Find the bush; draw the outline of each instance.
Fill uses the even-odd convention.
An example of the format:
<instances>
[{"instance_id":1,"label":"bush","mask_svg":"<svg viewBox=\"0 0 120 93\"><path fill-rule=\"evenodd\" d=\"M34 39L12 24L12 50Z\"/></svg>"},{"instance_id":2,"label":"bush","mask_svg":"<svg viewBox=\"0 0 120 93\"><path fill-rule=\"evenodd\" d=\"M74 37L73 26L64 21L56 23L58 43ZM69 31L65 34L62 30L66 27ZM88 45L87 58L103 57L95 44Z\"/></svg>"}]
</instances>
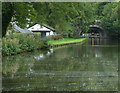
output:
<instances>
[{"instance_id":1,"label":"bush","mask_svg":"<svg viewBox=\"0 0 120 93\"><path fill-rule=\"evenodd\" d=\"M32 50L36 48L35 46L36 42L35 44L35 38L33 36L29 35L25 36L27 35L24 36L23 34L23 36L18 38L19 39L20 49L25 50L23 51L28 50Z\"/></svg>"},{"instance_id":2,"label":"bush","mask_svg":"<svg viewBox=\"0 0 120 93\"><path fill-rule=\"evenodd\" d=\"M56 40L62 39L64 37L60 34L53 36L53 39Z\"/></svg>"},{"instance_id":3,"label":"bush","mask_svg":"<svg viewBox=\"0 0 120 93\"><path fill-rule=\"evenodd\" d=\"M11 39L9 39L3 38L2 49L2 54L5 55L10 55L15 54L21 51L20 47L19 40L15 39L17 38Z\"/></svg>"},{"instance_id":4,"label":"bush","mask_svg":"<svg viewBox=\"0 0 120 93\"><path fill-rule=\"evenodd\" d=\"M27 51L31 51L38 48L48 47L47 41L43 40L40 39L40 36L36 35L36 36L32 34L14 34L9 36L8 36L4 38L3 39L2 50L2 54L5 55L9 55L16 54L20 52Z\"/></svg>"}]
</instances>

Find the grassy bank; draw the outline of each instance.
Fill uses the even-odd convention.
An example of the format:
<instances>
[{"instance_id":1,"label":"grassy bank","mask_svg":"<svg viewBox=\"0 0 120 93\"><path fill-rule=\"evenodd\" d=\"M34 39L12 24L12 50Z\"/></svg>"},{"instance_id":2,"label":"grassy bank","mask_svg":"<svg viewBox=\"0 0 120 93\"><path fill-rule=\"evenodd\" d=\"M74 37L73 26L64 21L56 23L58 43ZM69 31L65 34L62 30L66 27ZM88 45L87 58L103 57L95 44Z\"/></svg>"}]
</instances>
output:
<instances>
[{"instance_id":1,"label":"grassy bank","mask_svg":"<svg viewBox=\"0 0 120 93\"><path fill-rule=\"evenodd\" d=\"M61 45L74 43L78 43L83 41L87 39L85 38L76 38L78 39L70 38L61 38L63 39L55 40L49 40L48 43L49 44L52 46L57 45Z\"/></svg>"},{"instance_id":2,"label":"grassy bank","mask_svg":"<svg viewBox=\"0 0 120 93\"><path fill-rule=\"evenodd\" d=\"M79 39L71 38L61 38L63 37L58 38L58 34L57 36L46 37L45 39L40 39L40 36L39 35L27 34L22 34L18 33L20 34L14 34L7 36L4 38L2 38L2 54L3 56L12 55L18 54L23 52L32 51L36 49L48 48L49 46L62 45L67 44L71 44L81 42L85 40L87 38L77 38Z\"/></svg>"}]
</instances>

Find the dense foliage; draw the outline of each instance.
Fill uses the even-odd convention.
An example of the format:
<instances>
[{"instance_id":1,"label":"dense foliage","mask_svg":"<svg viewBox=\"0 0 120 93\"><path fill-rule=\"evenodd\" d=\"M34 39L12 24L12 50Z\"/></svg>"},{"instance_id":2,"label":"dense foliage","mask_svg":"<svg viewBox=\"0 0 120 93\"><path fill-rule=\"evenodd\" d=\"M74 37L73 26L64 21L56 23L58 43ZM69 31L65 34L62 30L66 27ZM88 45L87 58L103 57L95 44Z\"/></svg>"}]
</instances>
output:
<instances>
[{"instance_id":1,"label":"dense foliage","mask_svg":"<svg viewBox=\"0 0 120 93\"><path fill-rule=\"evenodd\" d=\"M107 30L109 35L112 36L120 36L119 29L120 29L119 20L120 19L118 19L120 15L119 11L120 13L119 9L119 5L120 3L115 2L117 3L113 2L115 3L112 2L112 3L105 2L107 3L97 3L96 14L96 18L100 19L102 22L101 24L104 29Z\"/></svg>"},{"instance_id":2,"label":"dense foliage","mask_svg":"<svg viewBox=\"0 0 120 93\"><path fill-rule=\"evenodd\" d=\"M34 35L22 34L16 34L14 35L15 34L8 36L5 38L3 38L2 43L2 54L5 55L10 55L19 53L27 51L31 51L35 49L42 48L44 48L48 46L46 41L44 40L40 40L40 37L38 35Z\"/></svg>"},{"instance_id":3,"label":"dense foliage","mask_svg":"<svg viewBox=\"0 0 120 93\"><path fill-rule=\"evenodd\" d=\"M84 29L85 29L89 22L90 23L92 21L93 15L92 17L93 13L92 3L77 3L73 2L65 3L66 2L62 3L62 2L60 3L56 2L52 3L45 2L41 3L34 3L33 6L37 12L37 22L45 23L53 27L57 30L57 32L62 34L64 35L68 34L66 35L72 36L70 35L79 36L81 33L83 28Z\"/></svg>"},{"instance_id":4,"label":"dense foliage","mask_svg":"<svg viewBox=\"0 0 120 93\"><path fill-rule=\"evenodd\" d=\"M120 37L119 28L120 30L120 26L118 22L118 18L120 15L118 13L118 3L110 3L108 4L104 7L103 14L105 17L104 16L102 20L103 22L102 26L109 31L110 35L113 36L119 35Z\"/></svg>"}]
</instances>

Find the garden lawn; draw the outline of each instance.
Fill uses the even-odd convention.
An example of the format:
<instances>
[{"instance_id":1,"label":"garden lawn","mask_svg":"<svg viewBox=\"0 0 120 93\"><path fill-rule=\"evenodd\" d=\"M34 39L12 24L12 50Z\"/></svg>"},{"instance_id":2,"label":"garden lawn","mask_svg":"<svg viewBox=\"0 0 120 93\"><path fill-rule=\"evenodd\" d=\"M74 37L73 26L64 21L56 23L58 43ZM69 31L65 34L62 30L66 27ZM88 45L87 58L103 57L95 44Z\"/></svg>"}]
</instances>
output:
<instances>
[{"instance_id":1,"label":"garden lawn","mask_svg":"<svg viewBox=\"0 0 120 93\"><path fill-rule=\"evenodd\" d=\"M64 39L54 40L50 40L49 39L48 44L53 45L58 45L70 43L74 43L81 42L87 39L85 38L80 38L76 39L72 38L62 38Z\"/></svg>"}]
</instances>

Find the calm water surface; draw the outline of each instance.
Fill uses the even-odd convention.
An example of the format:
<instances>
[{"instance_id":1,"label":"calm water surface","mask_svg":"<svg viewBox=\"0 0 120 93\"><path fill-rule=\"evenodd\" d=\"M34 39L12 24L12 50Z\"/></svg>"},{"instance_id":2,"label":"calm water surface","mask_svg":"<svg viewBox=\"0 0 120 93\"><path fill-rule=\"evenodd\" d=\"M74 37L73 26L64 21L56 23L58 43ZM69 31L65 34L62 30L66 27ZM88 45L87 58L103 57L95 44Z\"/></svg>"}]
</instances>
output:
<instances>
[{"instance_id":1,"label":"calm water surface","mask_svg":"<svg viewBox=\"0 0 120 93\"><path fill-rule=\"evenodd\" d=\"M14 56L6 57L3 58L3 73L2 71L3 75L2 79L3 81L2 87L3 85L3 91L118 91L118 48L119 48L117 40L110 40L94 39L90 39L88 40L82 44L72 45L48 50L31 52L32 53L26 53Z\"/></svg>"}]
</instances>

